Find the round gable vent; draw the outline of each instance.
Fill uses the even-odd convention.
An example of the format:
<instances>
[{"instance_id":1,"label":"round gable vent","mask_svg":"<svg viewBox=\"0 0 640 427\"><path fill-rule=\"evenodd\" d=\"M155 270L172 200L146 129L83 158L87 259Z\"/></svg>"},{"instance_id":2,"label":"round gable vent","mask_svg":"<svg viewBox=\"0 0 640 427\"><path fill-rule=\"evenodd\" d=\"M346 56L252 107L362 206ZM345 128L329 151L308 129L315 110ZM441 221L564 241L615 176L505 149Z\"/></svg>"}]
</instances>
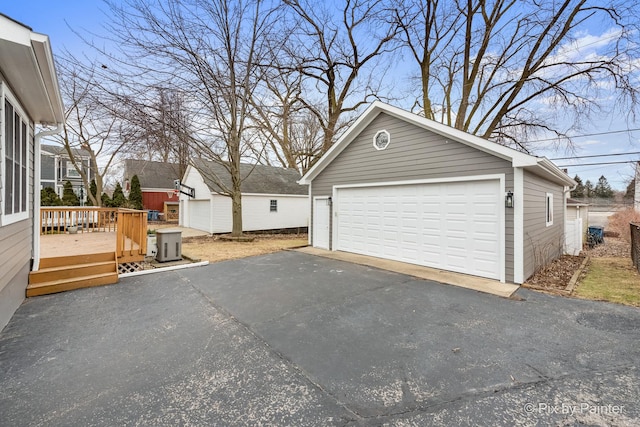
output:
<instances>
[{"instance_id":1,"label":"round gable vent","mask_svg":"<svg viewBox=\"0 0 640 427\"><path fill-rule=\"evenodd\" d=\"M390 133L385 130L381 130L376 133L373 140L373 144L377 151L378 150L382 150L386 149L390 142Z\"/></svg>"}]
</instances>

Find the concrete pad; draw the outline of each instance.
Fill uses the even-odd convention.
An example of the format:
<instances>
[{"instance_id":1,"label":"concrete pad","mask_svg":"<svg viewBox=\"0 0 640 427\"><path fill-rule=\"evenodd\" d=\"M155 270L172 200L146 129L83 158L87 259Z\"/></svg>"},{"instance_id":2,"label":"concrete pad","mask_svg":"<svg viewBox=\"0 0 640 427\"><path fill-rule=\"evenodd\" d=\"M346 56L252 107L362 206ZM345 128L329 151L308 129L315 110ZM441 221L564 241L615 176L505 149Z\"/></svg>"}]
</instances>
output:
<instances>
[{"instance_id":1,"label":"concrete pad","mask_svg":"<svg viewBox=\"0 0 640 427\"><path fill-rule=\"evenodd\" d=\"M495 280L452 272L426 267L391 260L356 254L338 251L331 251L308 246L294 250L313 255L369 266L399 273L423 279L462 287L507 298L511 297L520 287L514 284L505 283Z\"/></svg>"}]
</instances>

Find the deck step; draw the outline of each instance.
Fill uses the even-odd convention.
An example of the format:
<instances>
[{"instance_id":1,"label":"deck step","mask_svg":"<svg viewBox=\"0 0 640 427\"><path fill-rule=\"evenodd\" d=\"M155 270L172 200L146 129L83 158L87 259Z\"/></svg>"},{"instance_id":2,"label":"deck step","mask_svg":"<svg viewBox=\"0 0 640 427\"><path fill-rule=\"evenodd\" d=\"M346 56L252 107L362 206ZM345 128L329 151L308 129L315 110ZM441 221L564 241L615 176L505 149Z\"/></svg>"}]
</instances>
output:
<instances>
[{"instance_id":1,"label":"deck step","mask_svg":"<svg viewBox=\"0 0 640 427\"><path fill-rule=\"evenodd\" d=\"M115 252L103 252L105 253L100 253L81 255L66 256L42 258L39 265L40 269L64 266L70 266L95 262L112 261L116 261Z\"/></svg>"},{"instance_id":2,"label":"deck step","mask_svg":"<svg viewBox=\"0 0 640 427\"><path fill-rule=\"evenodd\" d=\"M34 284L67 279L71 279L79 277L104 273L114 273L114 261L103 261L101 262L94 262L82 264L65 266L44 268L31 273L29 279L30 284Z\"/></svg>"},{"instance_id":3,"label":"deck step","mask_svg":"<svg viewBox=\"0 0 640 427\"><path fill-rule=\"evenodd\" d=\"M26 296L31 297L56 293L89 287L113 284L118 282L118 273L103 273L101 274L97 274L78 277L70 279L63 279L39 283L31 284L27 285Z\"/></svg>"},{"instance_id":4,"label":"deck step","mask_svg":"<svg viewBox=\"0 0 640 427\"><path fill-rule=\"evenodd\" d=\"M118 266L115 253L110 253L103 253L60 257L42 258L40 264L40 269L29 274L29 284L26 291L26 296L29 297L49 294L89 287L118 283Z\"/></svg>"}]
</instances>

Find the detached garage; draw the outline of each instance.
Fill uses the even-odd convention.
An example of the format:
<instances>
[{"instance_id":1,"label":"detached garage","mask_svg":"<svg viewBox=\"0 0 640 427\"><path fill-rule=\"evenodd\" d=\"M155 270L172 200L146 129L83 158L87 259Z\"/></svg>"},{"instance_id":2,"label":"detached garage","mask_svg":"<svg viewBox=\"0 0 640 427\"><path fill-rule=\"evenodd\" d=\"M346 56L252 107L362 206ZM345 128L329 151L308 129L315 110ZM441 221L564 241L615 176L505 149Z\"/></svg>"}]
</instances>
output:
<instances>
[{"instance_id":1,"label":"detached garage","mask_svg":"<svg viewBox=\"0 0 640 427\"><path fill-rule=\"evenodd\" d=\"M299 182L310 185L312 212L310 242L314 247L350 252L510 282L522 283L537 269L563 253L565 199L575 182L547 159L531 156L471 135L377 101L369 107L347 132Z\"/></svg>"}]
</instances>

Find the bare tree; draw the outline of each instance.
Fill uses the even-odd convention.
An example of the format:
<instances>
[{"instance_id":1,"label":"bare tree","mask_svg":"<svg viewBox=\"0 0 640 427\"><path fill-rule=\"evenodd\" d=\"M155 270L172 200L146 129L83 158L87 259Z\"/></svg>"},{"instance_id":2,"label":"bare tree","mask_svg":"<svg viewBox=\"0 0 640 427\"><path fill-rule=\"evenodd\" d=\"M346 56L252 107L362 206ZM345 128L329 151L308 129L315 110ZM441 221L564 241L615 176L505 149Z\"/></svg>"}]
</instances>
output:
<instances>
[{"instance_id":1,"label":"bare tree","mask_svg":"<svg viewBox=\"0 0 640 427\"><path fill-rule=\"evenodd\" d=\"M280 59L278 49L272 48L271 52L272 56L270 65L263 68L265 73L252 99L254 105L252 117L253 127L262 143L255 147L254 153L261 163L271 164L276 163L288 168L293 168L304 173L309 169L315 159L320 156L322 144L322 130L320 122L307 108L303 99L303 75L294 71L286 71L286 67L279 63Z\"/></svg>"},{"instance_id":2,"label":"bare tree","mask_svg":"<svg viewBox=\"0 0 640 427\"><path fill-rule=\"evenodd\" d=\"M93 171L96 184L96 196L90 191L85 191L93 206L102 206L101 196L106 178L118 154L127 143L120 138L125 133L121 123L116 116L104 106L106 93L100 90L100 85L96 82L95 68L87 67L68 53L57 64L62 95L65 101L65 124L60 138L70 160L80 175L85 189L90 189L90 171L83 167L82 154L86 153L89 157L89 169Z\"/></svg>"},{"instance_id":3,"label":"bare tree","mask_svg":"<svg viewBox=\"0 0 640 427\"><path fill-rule=\"evenodd\" d=\"M534 0L454 0L395 0L395 12L407 48L419 67L421 94L419 105L425 116L465 131L526 149L526 136L537 131L552 132L559 136L567 136L558 119L571 119L576 127L581 120L604 107L603 99L615 94L627 107L636 108L638 104L638 86L633 84L638 72L638 31L640 4L635 0L611 0L607 1L565 0L554 2ZM601 36L590 36L585 31L591 28L603 28Z\"/></svg>"},{"instance_id":4,"label":"bare tree","mask_svg":"<svg viewBox=\"0 0 640 427\"><path fill-rule=\"evenodd\" d=\"M136 158L175 164L177 176L182 176L185 172L193 153L190 138L192 127L189 113L186 109L187 101L183 92L175 88L157 87L148 89L145 98L134 96L126 96L117 112L118 116L124 121L130 124L131 133L127 138L136 142L129 145L121 154Z\"/></svg>"},{"instance_id":5,"label":"bare tree","mask_svg":"<svg viewBox=\"0 0 640 427\"><path fill-rule=\"evenodd\" d=\"M216 183L220 193L232 199L233 226L232 235L239 236L242 232L241 182L246 176L241 175L240 165L243 158L251 156L251 133L247 132L253 93L260 78L260 68L256 65L264 60L269 32L274 28L274 9L264 0L167 0L130 0L123 3L109 2L113 20L111 31L122 50L120 59L112 58L128 70L128 75L118 79L129 80L128 86L133 87L137 81L140 85L133 96L142 100L149 88L159 86L178 89L184 94L184 110L191 115L191 128L188 136L190 144L200 158L222 165L230 177L229 181L204 169L200 172Z\"/></svg>"},{"instance_id":6,"label":"bare tree","mask_svg":"<svg viewBox=\"0 0 640 427\"><path fill-rule=\"evenodd\" d=\"M314 161L331 147L336 137L352 118L348 116L364 104L382 95L386 72L388 67L376 60L394 49L398 28L388 17L388 12L382 0L365 1L361 0L344 0L340 6L339 13L335 13L336 4L305 0L284 0L289 16L294 22L289 23L290 36L285 45L290 64L280 70L298 72L301 76L302 90L300 100L321 126L323 131L322 142L317 153L313 149ZM321 99L313 98L315 93L321 94Z\"/></svg>"}]
</instances>

